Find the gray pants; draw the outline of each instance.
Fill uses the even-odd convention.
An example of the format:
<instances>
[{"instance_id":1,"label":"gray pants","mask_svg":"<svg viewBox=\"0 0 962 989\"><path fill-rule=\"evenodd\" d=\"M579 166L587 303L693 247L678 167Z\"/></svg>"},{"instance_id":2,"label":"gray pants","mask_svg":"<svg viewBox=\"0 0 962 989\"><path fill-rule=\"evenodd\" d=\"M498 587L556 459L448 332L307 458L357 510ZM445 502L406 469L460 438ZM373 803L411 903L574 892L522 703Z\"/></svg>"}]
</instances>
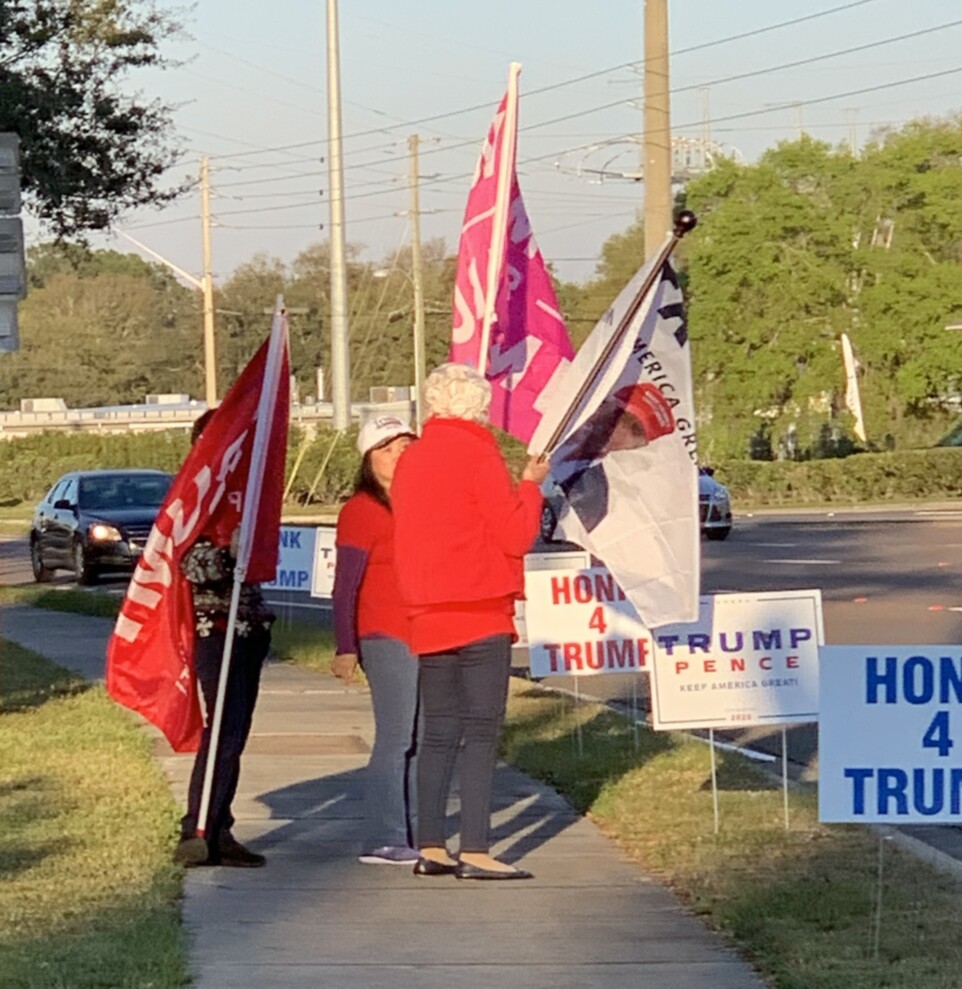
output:
<instances>
[{"instance_id":1,"label":"gray pants","mask_svg":"<svg viewBox=\"0 0 962 989\"><path fill-rule=\"evenodd\" d=\"M365 802L367 821L365 851L383 846L412 846L414 825L412 811L414 789L417 730L418 686L418 660L400 640L388 638L364 638L359 642L361 663L370 685L375 725L375 740L366 774Z\"/></svg>"}]
</instances>

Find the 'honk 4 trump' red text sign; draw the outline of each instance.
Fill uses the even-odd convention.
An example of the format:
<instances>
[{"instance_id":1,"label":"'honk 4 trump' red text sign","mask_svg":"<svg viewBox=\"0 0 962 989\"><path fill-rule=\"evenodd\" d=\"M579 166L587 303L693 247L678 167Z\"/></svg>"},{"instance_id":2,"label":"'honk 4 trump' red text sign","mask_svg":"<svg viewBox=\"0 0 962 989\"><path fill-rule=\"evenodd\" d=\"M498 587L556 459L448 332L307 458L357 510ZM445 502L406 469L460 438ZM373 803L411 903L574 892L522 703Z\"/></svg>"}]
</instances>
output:
<instances>
[{"instance_id":1,"label":"'honk 4 trump' red text sign","mask_svg":"<svg viewBox=\"0 0 962 989\"><path fill-rule=\"evenodd\" d=\"M655 729L724 728L818 721L819 644L823 641L821 595L819 590L723 594L701 597L698 622L657 627L652 633L653 649L652 712Z\"/></svg>"},{"instance_id":2,"label":"'honk 4 trump' red text sign","mask_svg":"<svg viewBox=\"0 0 962 989\"><path fill-rule=\"evenodd\" d=\"M578 570L527 570L525 576L525 610L532 677L559 675L586 676L602 674L648 671L650 665L651 636L607 569L602 566Z\"/></svg>"},{"instance_id":3,"label":"'honk 4 trump' red text sign","mask_svg":"<svg viewBox=\"0 0 962 989\"><path fill-rule=\"evenodd\" d=\"M890 823L962 823L962 645L890 646L831 646L822 649L821 712L819 731L819 818L828 822Z\"/></svg>"}]
</instances>

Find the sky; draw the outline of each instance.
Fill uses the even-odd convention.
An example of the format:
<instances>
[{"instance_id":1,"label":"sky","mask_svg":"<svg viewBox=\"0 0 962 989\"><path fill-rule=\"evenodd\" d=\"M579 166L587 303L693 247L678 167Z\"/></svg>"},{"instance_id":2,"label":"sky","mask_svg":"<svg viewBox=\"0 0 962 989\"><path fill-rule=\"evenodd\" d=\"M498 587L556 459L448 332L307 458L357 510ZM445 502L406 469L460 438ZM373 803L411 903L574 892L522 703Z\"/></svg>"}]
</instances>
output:
<instances>
[{"instance_id":1,"label":"sky","mask_svg":"<svg viewBox=\"0 0 962 989\"><path fill-rule=\"evenodd\" d=\"M545 257L563 279L590 279L605 239L631 224L643 202L643 185L637 179L641 117L644 0L339 0L347 239L362 246L362 258L385 264L410 239L407 140L415 132L420 136L422 239L442 236L453 253L476 158L513 60L521 63L518 157L519 177L532 225ZM875 131L922 116L944 116L962 109L962 7L946 0L668 0L672 135L714 141L724 153L752 163L766 149L804 132L832 144L865 143ZM182 65L132 77L130 84L177 107L174 117L184 156L170 174L173 181L197 177L199 156L211 156L213 268L217 282L260 252L291 262L304 248L326 238L327 38L324 0L200 0L184 16L185 36L165 49ZM200 197L195 190L161 211L142 210L125 217L122 228L190 273L201 273ZM96 242L120 250L135 250L121 237Z\"/></svg>"}]
</instances>

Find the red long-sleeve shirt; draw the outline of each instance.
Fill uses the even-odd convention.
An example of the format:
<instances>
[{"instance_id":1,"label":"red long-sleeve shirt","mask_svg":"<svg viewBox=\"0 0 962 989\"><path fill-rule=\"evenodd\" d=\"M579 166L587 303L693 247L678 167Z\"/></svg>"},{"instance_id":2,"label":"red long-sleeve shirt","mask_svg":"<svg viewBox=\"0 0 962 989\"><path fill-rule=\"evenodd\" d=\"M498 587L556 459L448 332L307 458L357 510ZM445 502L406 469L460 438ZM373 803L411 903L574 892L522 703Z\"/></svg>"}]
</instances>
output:
<instances>
[{"instance_id":1,"label":"red long-sleeve shirt","mask_svg":"<svg viewBox=\"0 0 962 989\"><path fill-rule=\"evenodd\" d=\"M543 499L536 483L512 481L492 433L484 426L464 420L433 417L425 423L421 439L407 447L396 468L391 490L395 529L395 565L401 597L409 609L412 649L419 654L448 650L494 634L513 633L513 601L523 596L524 577L523 560L538 534Z\"/></svg>"},{"instance_id":2,"label":"red long-sleeve shirt","mask_svg":"<svg viewBox=\"0 0 962 989\"><path fill-rule=\"evenodd\" d=\"M408 616L399 594L393 559L393 538L394 520L390 510L367 493L358 493L348 500L339 513L336 536L337 558L332 596L337 653L358 653L358 638L371 637L388 637L408 641Z\"/></svg>"}]
</instances>

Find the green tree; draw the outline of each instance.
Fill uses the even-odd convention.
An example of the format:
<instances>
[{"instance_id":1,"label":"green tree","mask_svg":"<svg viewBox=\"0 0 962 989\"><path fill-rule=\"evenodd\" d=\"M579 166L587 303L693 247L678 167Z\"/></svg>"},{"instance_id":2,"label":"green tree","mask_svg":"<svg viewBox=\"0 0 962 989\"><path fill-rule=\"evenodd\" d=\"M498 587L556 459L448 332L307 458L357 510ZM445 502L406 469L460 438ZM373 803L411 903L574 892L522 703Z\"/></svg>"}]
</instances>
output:
<instances>
[{"instance_id":1,"label":"green tree","mask_svg":"<svg viewBox=\"0 0 962 989\"><path fill-rule=\"evenodd\" d=\"M85 251L69 245L43 245L30 251L27 264L32 290L21 306L21 350L0 360L0 407L15 408L23 397L61 397L72 407L141 402L148 393L166 392L198 394L202 384L200 310L196 294L180 285L166 270L135 257L112 251Z\"/></svg>"},{"instance_id":2,"label":"green tree","mask_svg":"<svg viewBox=\"0 0 962 989\"><path fill-rule=\"evenodd\" d=\"M181 190L162 186L164 172L177 160L170 138L172 126L169 106L145 99L138 93L125 92L132 70L166 66L159 47L180 29L173 16L145 0L0 0L0 131L15 131L21 138L22 183L29 207L61 238L107 228L118 215L133 207L167 203Z\"/></svg>"},{"instance_id":3,"label":"green tree","mask_svg":"<svg viewBox=\"0 0 962 989\"><path fill-rule=\"evenodd\" d=\"M832 408L840 366L834 340L851 322L844 309L852 260L850 220L838 214L833 203L833 186L837 172L848 164L832 155L830 147L807 138L766 153L756 166L741 166L729 161L688 189L687 202L699 216L699 226L687 244L689 315L698 405L702 418L702 450L708 457L748 455L750 439L767 419L776 435L790 431L808 447Z\"/></svg>"},{"instance_id":4,"label":"green tree","mask_svg":"<svg viewBox=\"0 0 962 989\"><path fill-rule=\"evenodd\" d=\"M953 205L962 190L962 130L958 121L916 121L899 132L879 136L858 157L807 138L775 148L750 167L728 162L687 188L687 203L699 214L700 224L687 245L689 285L688 301L699 405L703 414L702 447L719 456L744 456L762 421L768 421L775 446L791 432L802 455L822 455L850 436L852 420L844 410L844 381L838 337L849 332L861 366L861 390L870 444L917 444L934 439L950 416L949 406L962 381L962 356L944 327L960 309L962 230Z\"/></svg>"},{"instance_id":5,"label":"green tree","mask_svg":"<svg viewBox=\"0 0 962 989\"><path fill-rule=\"evenodd\" d=\"M287 266L279 259L259 253L249 261L239 266L215 293L215 307L216 347L219 394L224 394L265 338L270 328L271 316L264 310L272 310L277 294L284 294L287 305L294 305L293 301L286 297L288 278ZM292 352L292 363L296 360Z\"/></svg>"},{"instance_id":6,"label":"green tree","mask_svg":"<svg viewBox=\"0 0 962 989\"><path fill-rule=\"evenodd\" d=\"M351 327L354 397L367 398L371 386L386 385L411 386L414 382L414 281L410 247L405 247L365 272L359 281L357 305ZM446 359L450 344L451 308L456 259L448 256L443 239L434 239L422 245L422 284L425 314L425 363L428 372Z\"/></svg>"}]
</instances>

